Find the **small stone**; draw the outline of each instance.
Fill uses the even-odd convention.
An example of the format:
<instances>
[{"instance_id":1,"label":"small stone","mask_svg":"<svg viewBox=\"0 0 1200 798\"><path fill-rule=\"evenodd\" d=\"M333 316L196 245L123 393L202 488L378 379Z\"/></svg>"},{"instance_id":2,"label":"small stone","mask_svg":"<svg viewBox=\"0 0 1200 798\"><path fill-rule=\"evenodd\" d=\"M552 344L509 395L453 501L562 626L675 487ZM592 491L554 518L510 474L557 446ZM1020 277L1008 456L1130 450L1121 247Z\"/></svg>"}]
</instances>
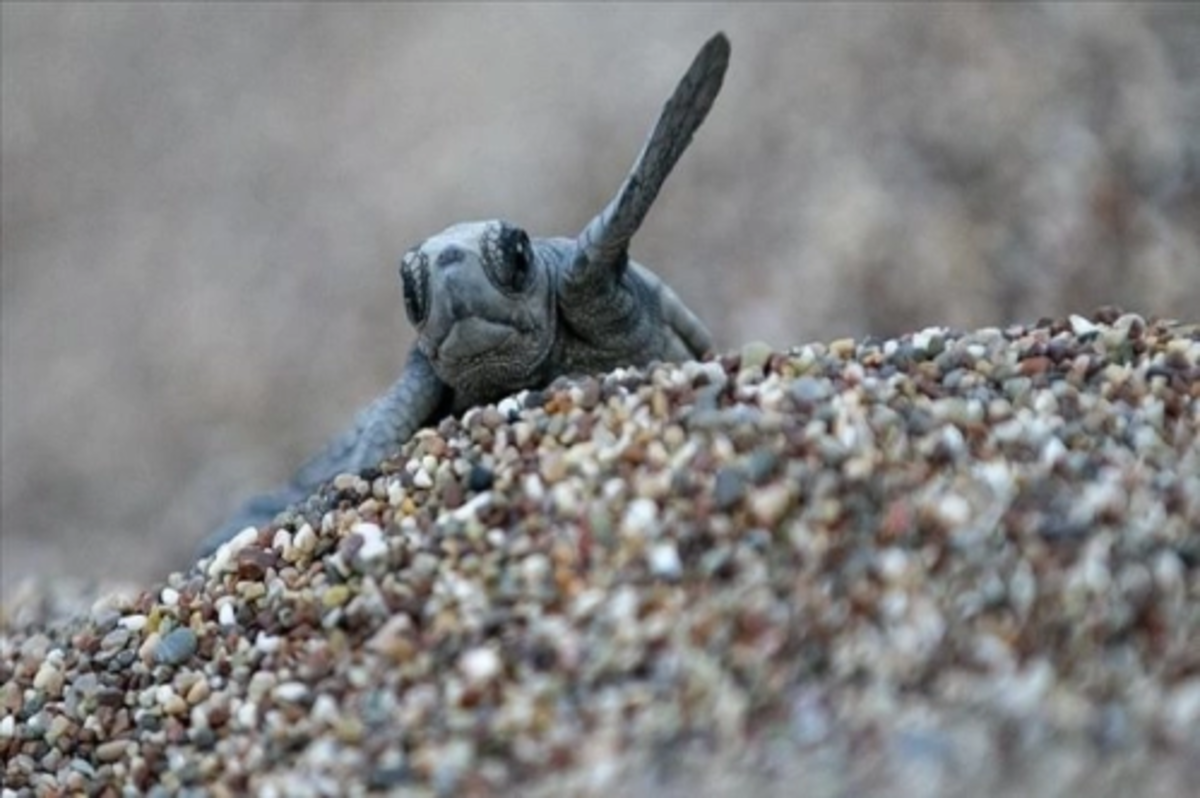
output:
<instances>
[{"instance_id":1,"label":"small stone","mask_svg":"<svg viewBox=\"0 0 1200 798\"><path fill-rule=\"evenodd\" d=\"M33 680L33 687L53 698L59 698L62 694L64 676L57 666L52 661L45 661L39 668Z\"/></svg>"},{"instance_id":2,"label":"small stone","mask_svg":"<svg viewBox=\"0 0 1200 798\"><path fill-rule=\"evenodd\" d=\"M1099 333L1100 329L1098 326L1082 316L1072 314L1069 319L1072 331L1075 335L1081 338L1086 338L1094 336Z\"/></svg>"},{"instance_id":3,"label":"small stone","mask_svg":"<svg viewBox=\"0 0 1200 798\"><path fill-rule=\"evenodd\" d=\"M130 630L119 627L105 635L100 642L100 648L101 652L110 653L118 651L125 648L131 638Z\"/></svg>"},{"instance_id":4,"label":"small stone","mask_svg":"<svg viewBox=\"0 0 1200 798\"><path fill-rule=\"evenodd\" d=\"M362 536L362 545L358 548L356 556L361 561L369 563L385 557L388 553L388 545L381 528L377 524L369 523L359 523L352 526L351 534Z\"/></svg>"},{"instance_id":5,"label":"small stone","mask_svg":"<svg viewBox=\"0 0 1200 798\"><path fill-rule=\"evenodd\" d=\"M95 748L95 756L97 760L103 763L112 763L122 758L126 753L130 746L129 742L125 740L114 740L101 743Z\"/></svg>"},{"instance_id":6,"label":"small stone","mask_svg":"<svg viewBox=\"0 0 1200 798\"><path fill-rule=\"evenodd\" d=\"M638 498L630 502L623 517L621 527L624 534L634 536L644 536L651 535L655 530L658 517L658 507L656 502L650 499Z\"/></svg>"},{"instance_id":7,"label":"small stone","mask_svg":"<svg viewBox=\"0 0 1200 798\"><path fill-rule=\"evenodd\" d=\"M522 575L527 583L531 585L542 585L552 571L551 563L545 555L540 553L534 553L524 558L521 564Z\"/></svg>"},{"instance_id":8,"label":"small stone","mask_svg":"<svg viewBox=\"0 0 1200 798\"><path fill-rule=\"evenodd\" d=\"M829 343L829 350L832 355L844 360L850 359L854 356L856 345L853 339L846 338L842 339L837 339Z\"/></svg>"},{"instance_id":9,"label":"small stone","mask_svg":"<svg viewBox=\"0 0 1200 798\"><path fill-rule=\"evenodd\" d=\"M467 477L467 486L470 491L479 492L490 490L494 482L494 475L491 470L481 465L476 464L472 465Z\"/></svg>"},{"instance_id":10,"label":"small stone","mask_svg":"<svg viewBox=\"0 0 1200 798\"><path fill-rule=\"evenodd\" d=\"M281 553L291 547L292 534L285 528L279 528L276 532L272 540L272 548Z\"/></svg>"},{"instance_id":11,"label":"small stone","mask_svg":"<svg viewBox=\"0 0 1200 798\"><path fill-rule=\"evenodd\" d=\"M134 614L123 616L119 622L122 627L132 632L141 632L147 625L148 619L146 615L142 614Z\"/></svg>"},{"instance_id":12,"label":"small stone","mask_svg":"<svg viewBox=\"0 0 1200 798\"><path fill-rule=\"evenodd\" d=\"M272 692L272 696L278 701L289 703L295 703L307 700L310 694L310 690L308 686L301 682L292 681L282 683L276 686Z\"/></svg>"},{"instance_id":13,"label":"small stone","mask_svg":"<svg viewBox=\"0 0 1200 798\"><path fill-rule=\"evenodd\" d=\"M673 542L665 541L652 546L649 550L647 557L651 573L661 578L673 580L679 578L682 572L682 565L677 548Z\"/></svg>"},{"instance_id":14,"label":"small stone","mask_svg":"<svg viewBox=\"0 0 1200 798\"><path fill-rule=\"evenodd\" d=\"M259 632L256 636L254 642L254 648L258 651L264 654L272 654L280 650L282 644L282 640L280 636Z\"/></svg>"},{"instance_id":15,"label":"small stone","mask_svg":"<svg viewBox=\"0 0 1200 798\"><path fill-rule=\"evenodd\" d=\"M754 371L760 372L767 362L773 351L770 345L761 341L752 341L742 347L741 352L740 373L746 373Z\"/></svg>"},{"instance_id":16,"label":"small stone","mask_svg":"<svg viewBox=\"0 0 1200 798\"><path fill-rule=\"evenodd\" d=\"M971 507L969 503L963 496L955 494L943 496L936 506L936 511L942 522L948 529L955 529L964 525L969 519L971 515Z\"/></svg>"},{"instance_id":17,"label":"small stone","mask_svg":"<svg viewBox=\"0 0 1200 798\"><path fill-rule=\"evenodd\" d=\"M350 588L343 584L331 586L322 597L322 603L325 607L330 609L342 606L351 598L351 593Z\"/></svg>"},{"instance_id":18,"label":"small stone","mask_svg":"<svg viewBox=\"0 0 1200 798\"><path fill-rule=\"evenodd\" d=\"M187 702L181 697L168 685L162 685L159 689L156 696L156 701L165 715L172 716L183 715L188 709Z\"/></svg>"},{"instance_id":19,"label":"small stone","mask_svg":"<svg viewBox=\"0 0 1200 798\"><path fill-rule=\"evenodd\" d=\"M250 526L243 529L231 539L219 547L213 555L206 572L210 578L214 578L232 569L238 553L244 548L257 542L258 531L256 527Z\"/></svg>"},{"instance_id":20,"label":"small stone","mask_svg":"<svg viewBox=\"0 0 1200 798\"><path fill-rule=\"evenodd\" d=\"M920 331L913 335L911 340L913 348L928 358L932 358L941 353L945 345L945 331L940 328L932 327Z\"/></svg>"},{"instance_id":21,"label":"small stone","mask_svg":"<svg viewBox=\"0 0 1200 798\"><path fill-rule=\"evenodd\" d=\"M716 475L713 494L714 506L721 511L727 511L733 508L744 497L746 490L746 482L745 478L739 469L727 466L719 469Z\"/></svg>"},{"instance_id":22,"label":"small stone","mask_svg":"<svg viewBox=\"0 0 1200 798\"><path fill-rule=\"evenodd\" d=\"M72 725L71 721L66 716L60 715L56 715L51 722L43 737L48 744L54 745L56 741L68 732Z\"/></svg>"},{"instance_id":23,"label":"small stone","mask_svg":"<svg viewBox=\"0 0 1200 798\"><path fill-rule=\"evenodd\" d=\"M188 705L194 706L206 700L211 695L211 687L206 679L201 678L191 685L186 694L185 699Z\"/></svg>"},{"instance_id":24,"label":"small stone","mask_svg":"<svg viewBox=\"0 0 1200 798\"><path fill-rule=\"evenodd\" d=\"M474 685L490 683L500 674L502 665L500 658L493 649L486 647L480 647L465 652L459 660L459 669L468 683Z\"/></svg>"},{"instance_id":25,"label":"small stone","mask_svg":"<svg viewBox=\"0 0 1200 798\"><path fill-rule=\"evenodd\" d=\"M521 403L513 396L509 396L498 402L496 406L498 411L510 422L514 421L519 417L521 409Z\"/></svg>"},{"instance_id":26,"label":"small stone","mask_svg":"<svg viewBox=\"0 0 1200 798\"><path fill-rule=\"evenodd\" d=\"M198 643L195 633L189 627L179 627L164 635L160 640L154 652L155 661L160 664L177 665L187 660L195 653Z\"/></svg>"},{"instance_id":27,"label":"small stone","mask_svg":"<svg viewBox=\"0 0 1200 798\"><path fill-rule=\"evenodd\" d=\"M317 537L312 525L305 523L297 532L293 540L294 547L299 551L305 554L311 554L316 547Z\"/></svg>"},{"instance_id":28,"label":"small stone","mask_svg":"<svg viewBox=\"0 0 1200 798\"><path fill-rule=\"evenodd\" d=\"M781 519L791 504L792 492L788 485L780 483L776 483L752 491L748 499L748 506L751 514L756 522L772 529Z\"/></svg>"}]
</instances>

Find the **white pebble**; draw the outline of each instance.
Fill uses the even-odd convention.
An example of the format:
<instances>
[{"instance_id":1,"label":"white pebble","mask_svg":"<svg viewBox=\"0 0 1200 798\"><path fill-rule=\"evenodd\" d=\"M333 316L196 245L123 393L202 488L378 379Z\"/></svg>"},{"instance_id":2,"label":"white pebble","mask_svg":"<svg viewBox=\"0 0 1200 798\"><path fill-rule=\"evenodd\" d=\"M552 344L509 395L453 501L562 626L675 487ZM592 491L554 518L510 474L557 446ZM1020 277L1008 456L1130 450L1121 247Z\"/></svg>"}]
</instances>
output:
<instances>
[{"instance_id":1,"label":"white pebble","mask_svg":"<svg viewBox=\"0 0 1200 798\"><path fill-rule=\"evenodd\" d=\"M634 589L625 584L614 591L607 604L606 613L616 626L624 626L633 622L635 618L639 603L638 595Z\"/></svg>"},{"instance_id":2,"label":"white pebble","mask_svg":"<svg viewBox=\"0 0 1200 798\"><path fill-rule=\"evenodd\" d=\"M398 479L393 479L388 482L387 489L387 497L389 505L395 507L400 505L403 501L405 497L405 492L403 487Z\"/></svg>"},{"instance_id":3,"label":"white pebble","mask_svg":"<svg viewBox=\"0 0 1200 798\"><path fill-rule=\"evenodd\" d=\"M226 627L231 627L236 626L236 613L231 602L225 602L218 608L218 621L221 626Z\"/></svg>"},{"instance_id":4,"label":"white pebble","mask_svg":"<svg viewBox=\"0 0 1200 798\"><path fill-rule=\"evenodd\" d=\"M207 570L208 576L214 578L234 569L237 554L243 549L257 540L258 532L257 527L249 526L242 530L236 535L217 549Z\"/></svg>"},{"instance_id":5,"label":"white pebble","mask_svg":"<svg viewBox=\"0 0 1200 798\"><path fill-rule=\"evenodd\" d=\"M311 525L305 523L297 532L294 538L293 543L296 549L306 554L310 553L315 549L317 538L316 534Z\"/></svg>"},{"instance_id":6,"label":"white pebble","mask_svg":"<svg viewBox=\"0 0 1200 798\"><path fill-rule=\"evenodd\" d=\"M147 616L143 614L133 614L122 617L119 622L121 626L133 632L139 632L144 629L148 621Z\"/></svg>"},{"instance_id":7,"label":"white pebble","mask_svg":"<svg viewBox=\"0 0 1200 798\"><path fill-rule=\"evenodd\" d=\"M570 517L577 515L580 510L580 501L578 488L570 482L560 482L553 486L551 493L554 506L559 516Z\"/></svg>"},{"instance_id":8,"label":"white pebble","mask_svg":"<svg viewBox=\"0 0 1200 798\"><path fill-rule=\"evenodd\" d=\"M1178 736L1179 740L1193 740L1197 726L1200 722L1200 677L1194 677L1183 681L1173 689L1163 703L1163 712L1167 727Z\"/></svg>"},{"instance_id":9,"label":"white pebble","mask_svg":"<svg viewBox=\"0 0 1200 798\"><path fill-rule=\"evenodd\" d=\"M58 677L58 669L50 662L44 661L40 666L34 677L33 684L34 688L40 690L45 690L49 683Z\"/></svg>"},{"instance_id":10,"label":"white pebble","mask_svg":"<svg viewBox=\"0 0 1200 798\"><path fill-rule=\"evenodd\" d=\"M539 585L551 574L551 564L549 559L545 554L535 553L524 558L521 564L522 575L530 585Z\"/></svg>"},{"instance_id":11,"label":"white pebble","mask_svg":"<svg viewBox=\"0 0 1200 798\"><path fill-rule=\"evenodd\" d=\"M1032 404L1034 410L1038 413L1044 416L1049 416L1056 415L1059 410L1057 398L1051 390L1041 390L1034 393Z\"/></svg>"},{"instance_id":12,"label":"white pebble","mask_svg":"<svg viewBox=\"0 0 1200 798\"><path fill-rule=\"evenodd\" d=\"M952 528L964 525L971 518L971 508L969 503L963 496L956 494L950 494L943 497L936 508L940 520L947 526Z\"/></svg>"},{"instance_id":13,"label":"white pebble","mask_svg":"<svg viewBox=\"0 0 1200 798\"><path fill-rule=\"evenodd\" d=\"M281 643L281 636L274 636L259 632L256 636L254 644L256 649L265 654L275 653L280 647Z\"/></svg>"},{"instance_id":14,"label":"white pebble","mask_svg":"<svg viewBox=\"0 0 1200 798\"><path fill-rule=\"evenodd\" d=\"M914 348L921 351L925 351L930 349L933 342L945 336L945 330L938 327L929 327L914 334L912 338L912 344Z\"/></svg>"},{"instance_id":15,"label":"white pebble","mask_svg":"<svg viewBox=\"0 0 1200 798\"><path fill-rule=\"evenodd\" d=\"M1040 456L1040 462L1047 467L1053 467L1066 458L1069 453L1065 445L1057 436L1050 436L1043 447Z\"/></svg>"},{"instance_id":16,"label":"white pebble","mask_svg":"<svg viewBox=\"0 0 1200 798\"><path fill-rule=\"evenodd\" d=\"M668 579L675 579L679 577L682 571L682 564L676 547L673 542L662 542L651 547L647 555L649 568L654 575Z\"/></svg>"},{"instance_id":17,"label":"white pebble","mask_svg":"<svg viewBox=\"0 0 1200 798\"><path fill-rule=\"evenodd\" d=\"M539 502L543 500L545 493L543 484L540 478L537 474L526 474L522 481L522 487L525 494L532 501Z\"/></svg>"},{"instance_id":18,"label":"white pebble","mask_svg":"<svg viewBox=\"0 0 1200 798\"><path fill-rule=\"evenodd\" d=\"M658 516L658 506L654 500L643 498L639 498L630 502L627 508L621 523L622 533L629 535L641 536L647 534L652 528Z\"/></svg>"},{"instance_id":19,"label":"white pebble","mask_svg":"<svg viewBox=\"0 0 1200 798\"><path fill-rule=\"evenodd\" d=\"M419 468L413 474L413 486L419 489L430 489L433 485L433 480L429 472Z\"/></svg>"},{"instance_id":20,"label":"white pebble","mask_svg":"<svg viewBox=\"0 0 1200 798\"><path fill-rule=\"evenodd\" d=\"M1176 553L1167 549L1159 553L1153 563L1153 574L1157 587L1169 595L1183 592L1185 585L1185 567Z\"/></svg>"},{"instance_id":21,"label":"white pebble","mask_svg":"<svg viewBox=\"0 0 1200 798\"><path fill-rule=\"evenodd\" d=\"M281 552L287 549L291 544L292 538L291 533L287 530L282 528L277 530L273 538L272 544L272 548Z\"/></svg>"},{"instance_id":22,"label":"white pebble","mask_svg":"<svg viewBox=\"0 0 1200 798\"><path fill-rule=\"evenodd\" d=\"M769 528L774 528L782 519L791 503L792 497L792 489L788 482L772 484L752 492L748 499L749 510L757 522Z\"/></svg>"},{"instance_id":23,"label":"white pebble","mask_svg":"<svg viewBox=\"0 0 1200 798\"><path fill-rule=\"evenodd\" d=\"M909 557L903 550L895 547L889 547L880 551L877 555L876 566L880 575L884 581L893 583L901 580L908 569Z\"/></svg>"},{"instance_id":24,"label":"white pebble","mask_svg":"<svg viewBox=\"0 0 1200 798\"><path fill-rule=\"evenodd\" d=\"M513 415L519 413L521 409L521 405L518 401L516 397L509 396L497 403L496 407L499 412L507 419Z\"/></svg>"},{"instance_id":25,"label":"white pebble","mask_svg":"<svg viewBox=\"0 0 1200 798\"><path fill-rule=\"evenodd\" d=\"M330 695L326 693L321 693L315 698L311 712L311 716L314 721L320 724L329 725L335 722L339 716L339 711L337 701Z\"/></svg>"},{"instance_id":26,"label":"white pebble","mask_svg":"<svg viewBox=\"0 0 1200 798\"><path fill-rule=\"evenodd\" d=\"M1099 331L1099 327L1082 316L1072 314L1069 318L1073 333L1077 336L1082 336L1095 333Z\"/></svg>"},{"instance_id":27,"label":"white pebble","mask_svg":"<svg viewBox=\"0 0 1200 798\"><path fill-rule=\"evenodd\" d=\"M446 516L452 520L464 523L476 519L480 511L490 506L493 501L493 495L491 491L486 491L475 496L459 507L448 512Z\"/></svg>"},{"instance_id":28,"label":"white pebble","mask_svg":"<svg viewBox=\"0 0 1200 798\"><path fill-rule=\"evenodd\" d=\"M489 683L500 674L502 663L495 651L486 647L480 647L468 651L461 656L459 663L459 669L469 684L478 685Z\"/></svg>"},{"instance_id":29,"label":"white pebble","mask_svg":"<svg viewBox=\"0 0 1200 798\"><path fill-rule=\"evenodd\" d=\"M257 704L252 701L246 701L239 706L235 716L238 727L248 730L256 728L257 724Z\"/></svg>"},{"instance_id":30,"label":"white pebble","mask_svg":"<svg viewBox=\"0 0 1200 798\"><path fill-rule=\"evenodd\" d=\"M1045 659L1039 658L1032 661L1016 672L997 680L995 698L997 709L1013 716L1030 715L1042 703L1056 681L1056 673L1052 664Z\"/></svg>"},{"instance_id":31,"label":"white pebble","mask_svg":"<svg viewBox=\"0 0 1200 798\"><path fill-rule=\"evenodd\" d=\"M354 525L351 530L352 534L359 534L363 539L363 545L358 551L356 556L363 561L373 561L387 555L388 547L381 528L377 524L362 522Z\"/></svg>"},{"instance_id":32,"label":"white pebble","mask_svg":"<svg viewBox=\"0 0 1200 798\"><path fill-rule=\"evenodd\" d=\"M174 607L178 605L180 594L172 588L168 587L164 587L160 594L160 600L163 605L169 607Z\"/></svg>"},{"instance_id":33,"label":"white pebble","mask_svg":"<svg viewBox=\"0 0 1200 798\"><path fill-rule=\"evenodd\" d=\"M283 683L274 688L272 695L276 700L291 703L301 701L307 698L310 692L308 686L302 682L294 681Z\"/></svg>"}]
</instances>

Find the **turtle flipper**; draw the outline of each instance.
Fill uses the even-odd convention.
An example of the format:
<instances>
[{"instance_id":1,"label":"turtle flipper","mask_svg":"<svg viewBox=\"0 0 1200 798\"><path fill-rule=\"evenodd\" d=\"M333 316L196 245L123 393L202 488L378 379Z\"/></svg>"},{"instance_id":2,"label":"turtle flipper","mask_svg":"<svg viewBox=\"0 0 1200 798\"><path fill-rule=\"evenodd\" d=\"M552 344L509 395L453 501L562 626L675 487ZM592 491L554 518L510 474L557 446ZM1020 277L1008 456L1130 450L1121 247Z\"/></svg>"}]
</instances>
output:
<instances>
[{"instance_id":1,"label":"turtle flipper","mask_svg":"<svg viewBox=\"0 0 1200 798\"><path fill-rule=\"evenodd\" d=\"M289 507L304 500L323 483L342 473L356 473L377 465L388 456L392 456L419 429L448 412L450 391L437 377L425 356L414 347L400 377L386 392L360 411L351 427L328 443L326 447L300 467L287 485L273 492L255 497L242 506L232 518L203 541L199 549L200 556L206 556L248 526L261 526Z\"/></svg>"},{"instance_id":2,"label":"turtle flipper","mask_svg":"<svg viewBox=\"0 0 1200 798\"><path fill-rule=\"evenodd\" d=\"M730 43L723 33L717 33L703 46L664 107L655 126L626 179L613 199L578 235L576 259L567 272L564 288L569 294L576 285L583 293L594 289L595 284L623 265L629 242L640 226L669 174L706 117L721 87L730 57Z\"/></svg>"}]
</instances>

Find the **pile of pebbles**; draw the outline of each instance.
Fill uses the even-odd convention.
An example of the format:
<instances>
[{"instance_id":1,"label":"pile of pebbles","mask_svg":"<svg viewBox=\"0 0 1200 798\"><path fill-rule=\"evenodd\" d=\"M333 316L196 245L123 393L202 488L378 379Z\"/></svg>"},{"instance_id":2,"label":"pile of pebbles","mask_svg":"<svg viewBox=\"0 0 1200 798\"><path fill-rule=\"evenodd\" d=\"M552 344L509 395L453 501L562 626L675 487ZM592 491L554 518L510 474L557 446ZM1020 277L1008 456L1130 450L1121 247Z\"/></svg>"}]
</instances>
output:
<instances>
[{"instance_id":1,"label":"pile of pebbles","mask_svg":"<svg viewBox=\"0 0 1200 798\"><path fill-rule=\"evenodd\" d=\"M246 530L211 556L152 590L110 595L70 621L22 622L13 610L0 631L0 766L5 794L353 795L376 791L437 795L770 794L894 794L1126 794L1130 788L1186 793L1200 769L1200 328L1102 309L1092 316L965 333L936 328L892 340L837 341L778 352L757 343L722 358L553 383L422 431L378 472L343 476L271 527Z\"/></svg>"}]
</instances>

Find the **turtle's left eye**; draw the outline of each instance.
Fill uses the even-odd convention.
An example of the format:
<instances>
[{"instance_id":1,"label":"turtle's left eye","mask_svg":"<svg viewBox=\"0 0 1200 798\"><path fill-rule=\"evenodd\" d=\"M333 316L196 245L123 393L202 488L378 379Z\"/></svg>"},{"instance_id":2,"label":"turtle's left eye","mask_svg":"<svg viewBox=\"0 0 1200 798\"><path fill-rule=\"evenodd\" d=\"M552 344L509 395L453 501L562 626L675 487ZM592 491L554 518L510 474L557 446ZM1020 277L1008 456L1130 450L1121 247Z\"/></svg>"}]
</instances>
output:
<instances>
[{"instance_id":1,"label":"turtle's left eye","mask_svg":"<svg viewBox=\"0 0 1200 798\"><path fill-rule=\"evenodd\" d=\"M409 252L402 260L400 267L406 313L411 323L415 326L419 326L425 319L428 309L428 269L426 257L422 254Z\"/></svg>"}]
</instances>

